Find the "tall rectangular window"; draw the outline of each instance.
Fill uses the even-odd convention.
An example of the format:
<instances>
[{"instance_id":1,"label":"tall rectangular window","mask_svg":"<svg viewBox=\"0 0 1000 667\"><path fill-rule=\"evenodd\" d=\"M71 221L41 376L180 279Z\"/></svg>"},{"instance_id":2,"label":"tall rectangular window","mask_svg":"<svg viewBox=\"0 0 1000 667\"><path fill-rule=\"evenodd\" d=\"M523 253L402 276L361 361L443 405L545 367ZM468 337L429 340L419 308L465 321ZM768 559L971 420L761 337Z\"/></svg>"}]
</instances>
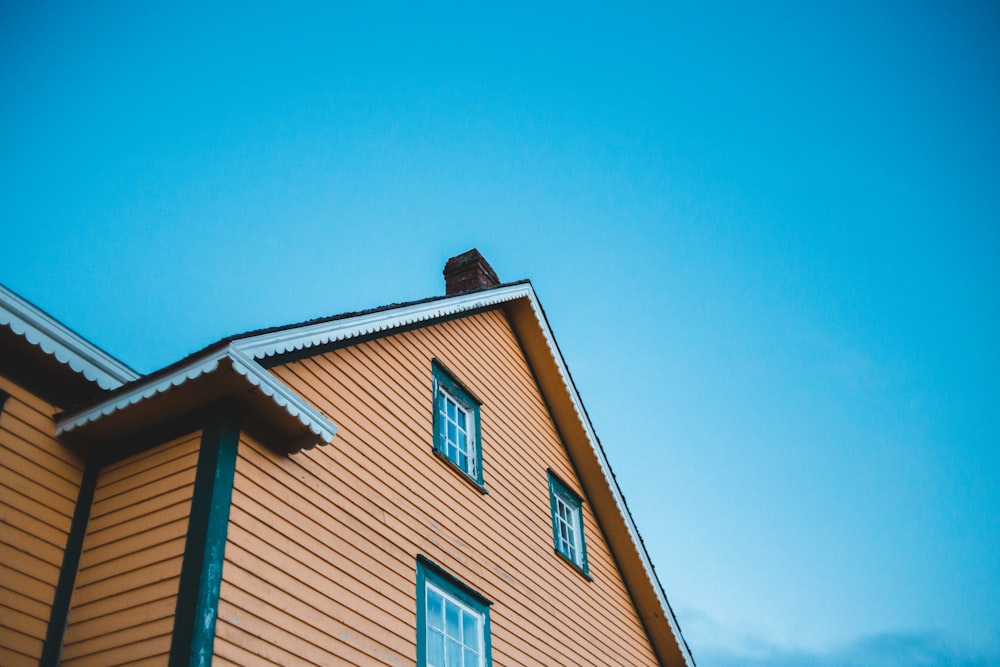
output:
<instances>
[{"instance_id":1,"label":"tall rectangular window","mask_svg":"<svg viewBox=\"0 0 1000 667\"><path fill-rule=\"evenodd\" d=\"M422 557L417 558L417 587L418 667L487 667L491 664L489 626L489 608L490 602Z\"/></svg>"},{"instance_id":2,"label":"tall rectangular window","mask_svg":"<svg viewBox=\"0 0 1000 667\"><path fill-rule=\"evenodd\" d=\"M432 365L434 396L434 448L457 468L479 485L483 484L481 453L479 412L480 402L466 389L442 366L435 361Z\"/></svg>"},{"instance_id":3,"label":"tall rectangular window","mask_svg":"<svg viewBox=\"0 0 1000 667\"><path fill-rule=\"evenodd\" d=\"M548 476L553 527L554 549L578 568L586 575L588 571L583 531L582 510L582 498L550 472Z\"/></svg>"}]
</instances>

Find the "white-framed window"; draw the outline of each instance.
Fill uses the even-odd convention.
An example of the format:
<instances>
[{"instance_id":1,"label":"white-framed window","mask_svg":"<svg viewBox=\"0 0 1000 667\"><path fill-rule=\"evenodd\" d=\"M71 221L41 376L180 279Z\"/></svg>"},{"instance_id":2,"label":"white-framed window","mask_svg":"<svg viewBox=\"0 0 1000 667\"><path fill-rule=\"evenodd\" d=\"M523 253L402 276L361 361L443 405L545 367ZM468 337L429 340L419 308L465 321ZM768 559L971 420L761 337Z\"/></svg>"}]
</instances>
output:
<instances>
[{"instance_id":1,"label":"white-framed window","mask_svg":"<svg viewBox=\"0 0 1000 667\"><path fill-rule=\"evenodd\" d=\"M487 667L491 666L489 626L489 601L442 570L423 557L417 557L417 579L418 667Z\"/></svg>"},{"instance_id":2,"label":"white-framed window","mask_svg":"<svg viewBox=\"0 0 1000 667\"><path fill-rule=\"evenodd\" d=\"M434 417L433 421L435 450L478 485L482 487L483 481L481 453L479 410L480 402L466 389L436 360L432 365L434 400Z\"/></svg>"},{"instance_id":3,"label":"white-framed window","mask_svg":"<svg viewBox=\"0 0 1000 667\"><path fill-rule=\"evenodd\" d=\"M550 470L548 475L555 550L588 576L588 570L582 520L582 498L555 476Z\"/></svg>"},{"instance_id":4,"label":"white-framed window","mask_svg":"<svg viewBox=\"0 0 1000 667\"><path fill-rule=\"evenodd\" d=\"M438 387L439 448L446 457L471 476L475 476L478 468L474 443L474 437L470 432L470 427L472 423L471 411L467 408L464 402L459 400L443 386Z\"/></svg>"}]
</instances>

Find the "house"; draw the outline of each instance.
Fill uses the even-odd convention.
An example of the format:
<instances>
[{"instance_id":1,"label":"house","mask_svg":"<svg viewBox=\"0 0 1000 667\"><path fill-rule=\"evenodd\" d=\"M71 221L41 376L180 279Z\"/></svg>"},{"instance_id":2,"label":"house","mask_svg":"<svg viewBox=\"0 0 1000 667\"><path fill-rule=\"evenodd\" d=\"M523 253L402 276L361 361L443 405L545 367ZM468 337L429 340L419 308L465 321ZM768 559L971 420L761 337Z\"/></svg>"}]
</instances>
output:
<instances>
[{"instance_id":1,"label":"house","mask_svg":"<svg viewBox=\"0 0 1000 667\"><path fill-rule=\"evenodd\" d=\"M694 665L530 282L503 283L475 249L447 262L445 296L229 337L150 375L142 377L15 294L0 289L0 665L218 664L427 665Z\"/></svg>"}]
</instances>

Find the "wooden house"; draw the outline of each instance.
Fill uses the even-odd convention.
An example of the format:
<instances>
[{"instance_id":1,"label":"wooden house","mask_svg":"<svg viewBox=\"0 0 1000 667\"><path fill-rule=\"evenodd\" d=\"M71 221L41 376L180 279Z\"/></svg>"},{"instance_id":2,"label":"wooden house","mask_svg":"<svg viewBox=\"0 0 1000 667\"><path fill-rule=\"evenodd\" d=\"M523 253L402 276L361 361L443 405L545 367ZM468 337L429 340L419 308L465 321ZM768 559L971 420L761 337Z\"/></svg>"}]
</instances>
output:
<instances>
[{"instance_id":1,"label":"wooden house","mask_svg":"<svg viewBox=\"0 0 1000 667\"><path fill-rule=\"evenodd\" d=\"M501 666L514 665L694 665L530 282L502 283L477 251L448 260L445 296L230 337L152 374L142 377L6 289L0 297L0 664L341 665Z\"/></svg>"}]
</instances>

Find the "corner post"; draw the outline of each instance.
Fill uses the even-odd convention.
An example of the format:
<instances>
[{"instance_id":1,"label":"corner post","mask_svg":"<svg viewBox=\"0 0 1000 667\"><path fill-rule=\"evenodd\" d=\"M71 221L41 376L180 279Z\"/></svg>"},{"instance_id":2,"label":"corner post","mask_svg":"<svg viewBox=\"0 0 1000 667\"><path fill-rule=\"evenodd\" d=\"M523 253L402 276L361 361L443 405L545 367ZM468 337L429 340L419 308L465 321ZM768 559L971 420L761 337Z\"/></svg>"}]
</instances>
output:
<instances>
[{"instance_id":1,"label":"corner post","mask_svg":"<svg viewBox=\"0 0 1000 667\"><path fill-rule=\"evenodd\" d=\"M77 573L88 522L91 512L100 464L91 459L85 465L65 549L61 568L55 592L45 639L39 663L40 667L58 666L60 660Z\"/></svg>"},{"instance_id":2,"label":"corner post","mask_svg":"<svg viewBox=\"0 0 1000 667\"><path fill-rule=\"evenodd\" d=\"M203 431L194 485L188 529L182 563L169 661L170 667L206 667L212 662L216 621L240 430L238 419L232 411L224 411L208 421Z\"/></svg>"}]
</instances>

